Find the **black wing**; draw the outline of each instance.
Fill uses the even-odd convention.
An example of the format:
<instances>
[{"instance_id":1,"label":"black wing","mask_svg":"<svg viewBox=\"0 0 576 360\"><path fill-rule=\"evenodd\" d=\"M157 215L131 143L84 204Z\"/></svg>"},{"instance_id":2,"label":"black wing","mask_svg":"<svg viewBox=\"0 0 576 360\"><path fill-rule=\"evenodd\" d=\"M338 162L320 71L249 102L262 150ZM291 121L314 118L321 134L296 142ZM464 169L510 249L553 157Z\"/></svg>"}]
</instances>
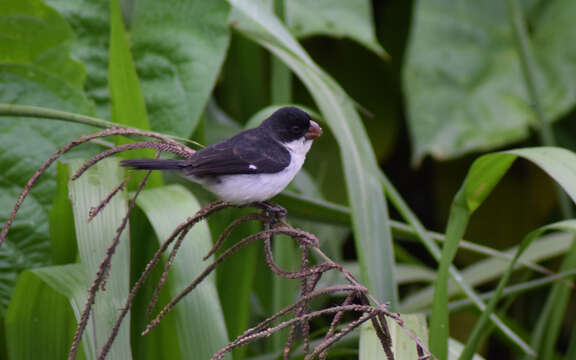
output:
<instances>
[{"instance_id":1,"label":"black wing","mask_svg":"<svg viewBox=\"0 0 576 360\"><path fill-rule=\"evenodd\" d=\"M203 176L214 176L232 174L249 174L272 173L279 172L289 165L291 158L289 151L281 144L266 134L262 129L256 128L241 133L229 139L202 149L189 159L185 160L183 169L188 175Z\"/></svg>"}]
</instances>

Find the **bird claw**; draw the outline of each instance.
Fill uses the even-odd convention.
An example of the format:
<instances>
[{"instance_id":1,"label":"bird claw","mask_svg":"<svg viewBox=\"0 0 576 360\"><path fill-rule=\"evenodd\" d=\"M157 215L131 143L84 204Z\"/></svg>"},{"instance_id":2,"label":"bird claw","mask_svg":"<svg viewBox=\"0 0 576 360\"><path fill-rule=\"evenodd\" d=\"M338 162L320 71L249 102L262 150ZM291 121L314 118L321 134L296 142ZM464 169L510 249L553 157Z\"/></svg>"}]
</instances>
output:
<instances>
[{"instance_id":1,"label":"bird claw","mask_svg":"<svg viewBox=\"0 0 576 360\"><path fill-rule=\"evenodd\" d=\"M271 217L272 217L277 220L284 219L287 215L288 213L286 209L280 205L276 204L273 204L265 201L263 202L255 203L256 206L262 209L266 216Z\"/></svg>"}]
</instances>

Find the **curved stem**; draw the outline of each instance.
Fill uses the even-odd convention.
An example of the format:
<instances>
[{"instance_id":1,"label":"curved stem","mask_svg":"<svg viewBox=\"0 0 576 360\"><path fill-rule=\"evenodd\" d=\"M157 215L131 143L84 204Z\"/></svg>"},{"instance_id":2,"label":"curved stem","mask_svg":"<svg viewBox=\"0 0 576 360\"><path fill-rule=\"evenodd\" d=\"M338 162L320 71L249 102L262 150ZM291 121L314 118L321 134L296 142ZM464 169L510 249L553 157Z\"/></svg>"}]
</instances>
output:
<instances>
[{"instance_id":1,"label":"curved stem","mask_svg":"<svg viewBox=\"0 0 576 360\"><path fill-rule=\"evenodd\" d=\"M76 123L102 128L112 128L112 127L128 129L135 129L137 128L122 125L94 117L68 112L41 107L36 106L12 104L4 104L0 103L0 116L8 116L51 119ZM191 140L173 135L161 134L162 135L181 142L191 143L200 147L203 147L203 145Z\"/></svg>"}]
</instances>

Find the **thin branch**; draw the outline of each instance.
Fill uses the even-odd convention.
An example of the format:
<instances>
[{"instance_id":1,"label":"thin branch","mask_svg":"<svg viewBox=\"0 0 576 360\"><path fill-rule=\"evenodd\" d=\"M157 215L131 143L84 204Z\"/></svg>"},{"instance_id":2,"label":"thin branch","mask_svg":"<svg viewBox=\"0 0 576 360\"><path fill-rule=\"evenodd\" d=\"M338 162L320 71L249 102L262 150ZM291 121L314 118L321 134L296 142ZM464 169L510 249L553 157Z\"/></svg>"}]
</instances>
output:
<instances>
[{"instance_id":1,"label":"thin branch","mask_svg":"<svg viewBox=\"0 0 576 360\"><path fill-rule=\"evenodd\" d=\"M203 257L204 261L214 254L223 244L230 235L233 230L237 227L246 222L254 220L264 221L267 219L264 215L256 213L250 213L246 214L235 220L224 230L208 253Z\"/></svg>"},{"instance_id":2,"label":"thin branch","mask_svg":"<svg viewBox=\"0 0 576 360\"><path fill-rule=\"evenodd\" d=\"M365 322L371 319L378 314L376 312L365 312L360 318L356 320L351 322L339 332L335 334L329 338L324 340L321 344L316 347L313 352L305 357L305 360L310 360L322 353L329 347L346 335Z\"/></svg>"},{"instance_id":3,"label":"thin branch","mask_svg":"<svg viewBox=\"0 0 576 360\"><path fill-rule=\"evenodd\" d=\"M67 144L47 159L37 171L33 175L24 187L24 189L18 198L0 234L0 247L1 247L20 207L32 188L39 178L47 169L51 165L61 156L77 146L92 140L94 139L116 135L134 135L155 138L175 146L182 146L182 145L168 138L156 133L146 131L130 129L125 129L113 127L100 132L84 136L74 140Z\"/></svg>"},{"instance_id":4,"label":"thin branch","mask_svg":"<svg viewBox=\"0 0 576 360\"><path fill-rule=\"evenodd\" d=\"M228 249L211 264L199 275L194 279L190 285L183 290L171 300L149 324L143 332L142 335L146 334L158 325L163 317L185 296L195 288L199 284L222 262L227 258L238 250L238 249L264 237L271 234L280 234L291 233L286 229L282 228L280 229L273 229L269 231L264 231L254 234L243 239Z\"/></svg>"},{"instance_id":5,"label":"thin branch","mask_svg":"<svg viewBox=\"0 0 576 360\"><path fill-rule=\"evenodd\" d=\"M94 280L89 289L87 299L78 324L67 360L74 360L82 336L86 327L98 289L105 283L111 262L112 257L120 241L120 238L124 230L128 224L129 216L135 205L137 197L144 187L152 171L147 171L146 175L144 176L131 200L126 214L123 218L119 227L117 228L116 233L111 245L107 248L105 256L98 269Z\"/></svg>"},{"instance_id":6,"label":"thin branch","mask_svg":"<svg viewBox=\"0 0 576 360\"><path fill-rule=\"evenodd\" d=\"M214 360L220 359L228 352L238 347L254 341L264 337L268 337L272 334L287 327L292 325L292 324L333 313L341 311L347 311L373 314L380 310L378 310L371 306L361 305L348 305L346 306L337 306L312 312L299 317L295 317L270 328L265 329L251 334L247 336L241 336L217 352L212 358Z\"/></svg>"},{"instance_id":7,"label":"thin branch","mask_svg":"<svg viewBox=\"0 0 576 360\"><path fill-rule=\"evenodd\" d=\"M123 189L124 189L126 185L130 178L129 176L128 176L106 196L106 198L102 201L96 207L92 207L89 212L88 222L91 222L100 212L111 200L115 195Z\"/></svg>"},{"instance_id":8,"label":"thin branch","mask_svg":"<svg viewBox=\"0 0 576 360\"><path fill-rule=\"evenodd\" d=\"M106 341L101 353L98 357L99 360L104 360L112 345L118 333L122 322L132 306L133 300L137 293L151 273L154 268L160 260L163 254L169 246L183 230L191 224L199 221L214 213L230 206L228 203L221 201L215 201L205 206L194 215L178 226L172 233L169 238L164 241L144 269L139 278L133 286L115 322L110 335Z\"/></svg>"}]
</instances>

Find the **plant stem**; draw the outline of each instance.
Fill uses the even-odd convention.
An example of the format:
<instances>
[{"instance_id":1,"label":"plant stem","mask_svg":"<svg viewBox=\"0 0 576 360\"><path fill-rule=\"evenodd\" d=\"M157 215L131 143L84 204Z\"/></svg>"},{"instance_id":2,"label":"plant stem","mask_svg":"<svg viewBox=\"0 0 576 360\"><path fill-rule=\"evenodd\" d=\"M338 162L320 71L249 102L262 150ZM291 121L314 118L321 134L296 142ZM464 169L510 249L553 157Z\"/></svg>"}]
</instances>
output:
<instances>
[{"instance_id":1,"label":"plant stem","mask_svg":"<svg viewBox=\"0 0 576 360\"><path fill-rule=\"evenodd\" d=\"M8 116L21 117L50 119L70 122L82 124L104 129L113 127L127 129L136 129L136 128L115 123L94 117L73 113L36 106L12 104L0 104L0 116ZM191 143L198 146L203 147L203 145L191 140L176 136L165 134L162 135L181 142Z\"/></svg>"}]
</instances>

